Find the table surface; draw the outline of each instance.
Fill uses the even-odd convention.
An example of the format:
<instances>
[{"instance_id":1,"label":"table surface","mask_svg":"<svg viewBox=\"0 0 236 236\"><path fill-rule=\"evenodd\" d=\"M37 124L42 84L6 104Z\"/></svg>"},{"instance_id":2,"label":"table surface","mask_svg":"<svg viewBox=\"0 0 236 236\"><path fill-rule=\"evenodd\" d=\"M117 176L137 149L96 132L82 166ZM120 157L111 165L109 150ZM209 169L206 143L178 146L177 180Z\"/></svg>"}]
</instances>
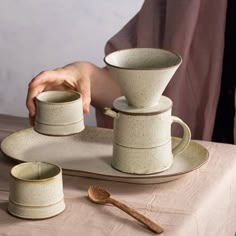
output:
<instances>
[{"instance_id":1,"label":"table surface","mask_svg":"<svg viewBox=\"0 0 236 236\"><path fill-rule=\"evenodd\" d=\"M0 154L0 235L22 236L35 235L46 236L57 235L81 235L85 234L98 236L101 235L153 235L146 227L139 223L128 215L112 205L101 205L90 202L87 196L87 190L90 185L98 185L108 190L112 195L112 197L128 205L143 214L163 227L165 232L160 235L183 236L198 236L223 235L232 236L236 234L236 145L224 144L195 140L208 149L210 155L207 163L198 169L188 174L182 178L168 183L145 185L124 183L72 176L67 175L63 175L63 179L66 209L60 215L44 220L26 220L17 218L10 215L7 211L9 192L9 173L11 168L18 163ZM28 119L3 115L0 115L0 141L8 135L16 131L29 127Z\"/></svg>"}]
</instances>

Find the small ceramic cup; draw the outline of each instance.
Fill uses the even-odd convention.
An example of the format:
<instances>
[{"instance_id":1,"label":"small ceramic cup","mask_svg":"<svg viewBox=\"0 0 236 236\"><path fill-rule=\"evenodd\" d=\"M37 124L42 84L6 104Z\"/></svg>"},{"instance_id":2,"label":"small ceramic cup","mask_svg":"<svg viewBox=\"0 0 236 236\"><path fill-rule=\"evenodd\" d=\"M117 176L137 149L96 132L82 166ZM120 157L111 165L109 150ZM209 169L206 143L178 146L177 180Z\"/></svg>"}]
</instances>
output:
<instances>
[{"instance_id":1,"label":"small ceramic cup","mask_svg":"<svg viewBox=\"0 0 236 236\"><path fill-rule=\"evenodd\" d=\"M105 57L104 60L113 77L117 80L123 95L125 96L130 106L139 107L148 107L152 106L157 105L162 94L174 74L182 62L182 58L177 54L173 52L161 49L155 48L132 48L113 52Z\"/></svg>"},{"instance_id":2,"label":"small ceramic cup","mask_svg":"<svg viewBox=\"0 0 236 236\"><path fill-rule=\"evenodd\" d=\"M36 98L36 111L35 124L34 129L39 133L47 135L53 135L58 136L69 135L74 134L80 132L84 129L84 122L82 102L82 98L79 92L72 91L46 91L39 94Z\"/></svg>"},{"instance_id":3,"label":"small ceramic cup","mask_svg":"<svg viewBox=\"0 0 236 236\"><path fill-rule=\"evenodd\" d=\"M16 165L16 166L11 169L10 190L8 210L12 215L22 218L29 219L42 219L51 217L56 215L62 212L65 208L63 191L62 172L61 168L53 164L42 162L29 162Z\"/></svg>"}]
</instances>

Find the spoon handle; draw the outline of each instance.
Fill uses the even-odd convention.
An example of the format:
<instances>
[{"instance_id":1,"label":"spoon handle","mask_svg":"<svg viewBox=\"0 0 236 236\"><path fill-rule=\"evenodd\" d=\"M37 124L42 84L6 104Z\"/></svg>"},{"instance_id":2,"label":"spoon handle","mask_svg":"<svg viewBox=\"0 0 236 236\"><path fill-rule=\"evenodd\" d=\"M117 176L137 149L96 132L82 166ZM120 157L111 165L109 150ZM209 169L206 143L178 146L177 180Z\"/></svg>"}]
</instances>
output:
<instances>
[{"instance_id":1,"label":"spoon handle","mask_svg":"<svg viewBox=\"0 0 236 236\"><path fill-rule=\"evenodd\" d=\"M158 234L159 234L165 231L158 225L143 215L139 213L133 209L122 203L110 197L105 201L112 204L119 208L128 214L133 217L137 220L145 225L154 232Z\"/></svg>"}]
</instances>

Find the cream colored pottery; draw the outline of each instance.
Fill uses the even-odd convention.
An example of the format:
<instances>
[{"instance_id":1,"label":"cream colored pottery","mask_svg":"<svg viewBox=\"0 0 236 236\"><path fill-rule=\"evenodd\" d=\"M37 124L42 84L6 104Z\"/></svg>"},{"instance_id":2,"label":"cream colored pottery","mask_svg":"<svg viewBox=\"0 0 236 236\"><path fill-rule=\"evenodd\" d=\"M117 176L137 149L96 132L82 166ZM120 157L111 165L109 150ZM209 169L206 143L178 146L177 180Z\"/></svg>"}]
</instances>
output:
<instances>
[{"instance_id":1,"label":"cream colored pottery","mask_svg":"<svg viewBox=\"0 0 236 236\"><path fill-rule=\"evenodd\" d=\"M174 74L182 62L181 57L176 53L161 49L153 48L134 48L130 49L126 49L114 52L106 56L104 60L108 68L112 75L118 82L120 86L122 93L126 98L130 106L141 107L149 107L157 104L163 92Z\"/></svg>"},{"instance_id":2,"label":"cream colored pottery","mask_svg":"<svg viewBox=\"0 0 236 236\"><path fill-rule=\"evenodd\" d=\"M62 212L65 208L63 190L62 176L62 172L61 168L53 164L48 163L44 162L29 162L17 165L11 169L10 192L8 209L11 214L21 218L30 219L42 219L51 217L56 215Z\"/></svg>"},{"instance_id":3,"label":"cream colored pottery","mask_svg":"<svg viewBox=\"0 0 236 236\"><path fill-rule=\"evenodd\" d=\"M116 169L123 172L134 174L149 174L158 173L167 170L173 164L172 144L170 139L169 142L159 146L151 148L133 148L121 146L115 143L113 145L113 151L112 166Z\"/></svg>"},{"instance_id":4,"label":"cream colored pottery","mask_svg":"<svg viewBox=\"0 0 236 236\"><path fill-rule=\"evenodd\" d=\"M172 101L168 98L162 95L157 106L144 109L138 109L128 106L125 98L123 97L116 99L113 103L113 109L107 108L105 110L105 114L114 118L113 155L112 166L117 169L128 173L145 174L155 173L163 171L170 167L173 162L173 157L184 150L188 145L191 139L191 133L189 128L180 118L171 115ZM172 123L177 123L181 125L183 129L183 136L178 145L172 150L171 143L171 127Z\"/></svg>"},{"instance_id":5,"label":"cream colored pottery","mask_svg":"<svg viewBox=\"0 0 236 236\"><path fill-rule=\"evenodd\" d=\"M137 148L150 148L162 145L170 141L171 139L171 126L173 123L177 123L181 125L184 131L184 135L183 139L184 145L182 145L182 149L187 146L191 138L191 133L189 128L180 118L171 115L172 101L168 97L162 96L158 105L154 107L143 109L137 109L133 107L129 107L124 97L120 97L113 102L113 109L109 108L105 108L105 114L113 118L114 118L114 135L113 139L114 143L124 146L128 147Z\"/></svg>"},{"instance_id":6,"label":"cream colored pottery","mask_svg":"<svg viewBox=\"0 0 236 236\"><path fill-rule=\"evenodd\" d=\"M40 135L31 128L20 130L4 138L1 144L1 150L7 157L19 161L28 162L38 160L49 162L61 166L63 169L63 174L73 175L99 179L105 180L139 184L154 184L166 182L178 179L184 176L188 173L199 168L206 163L209 157L208 150L199 142L192 140L184 151L175 156L173 164L165 171L158 173L147 175L141 175L126 173L119 171L111 167L113 145L112 140L113 134L113 130L109 129L105 129L87 126L83 132L69 136L57 137ZM176 146L180 140L179 138L172 137L172 147Z\"/></svg>"},{"instance_id":7,"label":"cream colored pottery","mask_svg":"<svg viewBox=\"0 0 236 236\"><path fill-rule=\"evenodd\" d=\"M36 108L35 127L34 127L37 132L48 135L67 135L74 134L80 132L84 129L84 122L83 113L82 100L81 96L78 92L72 91L47 91L39 94L36 98Z\"/></svg>"}]
</instances>

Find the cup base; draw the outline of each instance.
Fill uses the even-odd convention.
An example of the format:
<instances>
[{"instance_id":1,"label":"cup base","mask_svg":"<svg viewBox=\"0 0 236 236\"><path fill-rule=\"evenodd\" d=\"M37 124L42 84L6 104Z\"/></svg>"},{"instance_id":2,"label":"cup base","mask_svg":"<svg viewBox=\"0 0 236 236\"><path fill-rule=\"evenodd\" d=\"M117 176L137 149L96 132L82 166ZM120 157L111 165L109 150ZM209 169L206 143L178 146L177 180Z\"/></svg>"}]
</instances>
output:
<instances>
[{"instance_id":1,"label":"cup base","mask_svg":"<svg viewBox=\"0 0 236 236\"><path fill-rule=\"evenodd\" d=\"M51 125L43 124L37 121L35 121L35 123L34 130L39 133L42 134L52 136L63 136L72 135L80 132L84 130L85 126L84 125L84 119L83 119L79 121L79 122L71 124L63 125Z\"/></svg>"},{"instance_id":2,"label":"cup base","mask_svg":"<svg viewBox=\"0 0 236 236\"><path fill-rule=\"evenodd\" d=\"M65 204L63 199L57 203L46 206L30 206L22 205L15 203L9 199L8 210L8 211L10 214L19 218L28 219L43 219L50 218L59 214L64 211L65 207Z\"/></svg>"}]
</instances>

